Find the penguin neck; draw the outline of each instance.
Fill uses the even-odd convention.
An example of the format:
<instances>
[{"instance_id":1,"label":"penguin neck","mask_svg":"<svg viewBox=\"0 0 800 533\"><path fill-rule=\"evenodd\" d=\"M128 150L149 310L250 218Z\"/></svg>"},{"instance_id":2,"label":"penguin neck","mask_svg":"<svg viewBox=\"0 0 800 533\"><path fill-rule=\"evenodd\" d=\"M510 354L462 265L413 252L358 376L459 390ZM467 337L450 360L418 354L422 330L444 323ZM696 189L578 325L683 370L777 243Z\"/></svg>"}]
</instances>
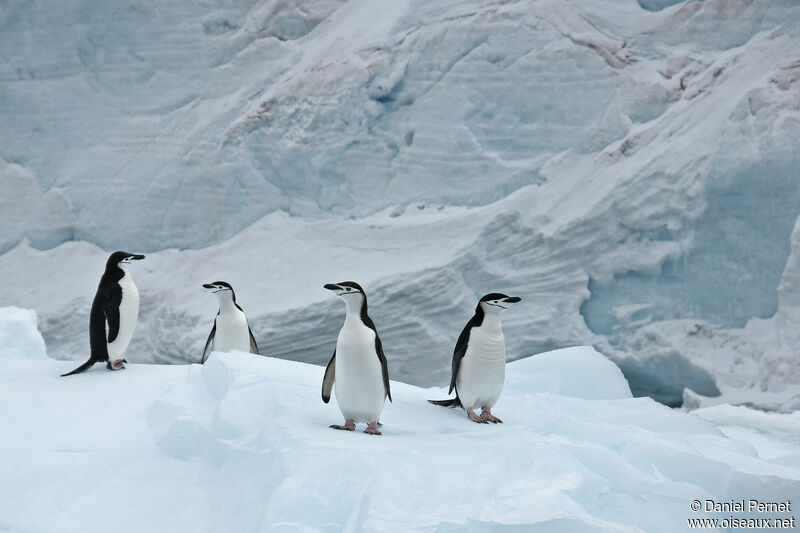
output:
<instances>
[{"instance_id":1,"label":"penguin neck","mask_svg":"<svg viewBox=\"0 0 800 533\"><path fill-rule=\"evenodd\" d=\"M127 264L120 264L119 268L121 276L119 277L122 279L126 278L132 282L132 279L130 275L129 269L129 265Z\"/></svg>"},{"instance_id":2,"label":"penguin neck","mask_svg":"<svg viewBox=\"0 0 800 533\"><path fill-rule=\"evenodd\" d=\"M107 268L104 274L104 278L110 281L114 281L118 282L127 276L130 280L130 277L128 271L128 264L118 264L107 267Z\"/></svg>"},{"instance_id":3,"label":"penguin neck","mask_svg":"<svg viewBox=\"0 0 800 533\"><path fill-rule=\"evenodd\" d=\"M364 297L359 295L349 295L343 298L346 305L346 314L345 321L346 323L356 321L363 323L363 318L366 314L366 302Z\"/></svg>"},{"instance_id":4,"label":"penguin neck","mask_svg":"<svg viewBox=\"0 0 800 533\"><path fill-rule=\"evenodd\" d=\"M226 314L235 313L239 311L233 299L232 295L228 294L218 295L219 304L219 308L220 314Z\"/></svg>"},{"instance_id":5,"label":"penguin neck","mask_svg":"<svg viewBox=\"0 0 800 533\"><path fill-rule=\"evenodd\" d=\"M483 308L483 316L482 320L481 327L494 332L494 331L502 333L501 316L502 311L496 311L493 309L488 310L485 308Z\"/></svg>"}]
</instances>

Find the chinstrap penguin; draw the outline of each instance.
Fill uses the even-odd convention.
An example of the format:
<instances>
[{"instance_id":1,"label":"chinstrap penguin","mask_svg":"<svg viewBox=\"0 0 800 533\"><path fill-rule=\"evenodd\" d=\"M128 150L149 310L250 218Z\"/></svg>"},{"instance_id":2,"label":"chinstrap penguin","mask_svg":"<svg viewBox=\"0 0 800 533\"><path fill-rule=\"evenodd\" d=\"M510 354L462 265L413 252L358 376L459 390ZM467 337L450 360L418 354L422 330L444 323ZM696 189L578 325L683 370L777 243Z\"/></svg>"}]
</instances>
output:
<instances>
[{"instance_id":1,"label":"chinstrap penguin","mask_svg":"<svg viewBox=\"0 0 800 533\"><path fill-rule=\"evenodd\" d=\"M212 283L204 284L204 288L215 294L219 302L219 310L216 316L202 354L201 364L205 362L211 351L227 352L235 350L258 354L258 347L248 323L247 319L241 307L237 304L235 293L231 285L223 281L217 281Z\"/></svg>"},{"instance_id":2,"label":"chinstrap penguin","mask_svg":"<svg viewBox=\"0 0 800 533\"><path fill-rule=\"evenodd\" d=\"M105 361L109 370L124 369L123 363L128 363L123 357L130 342L138 320L139 304L139 292L128 272L129 265L131 261L144 259L145 255L139 255L118 251L111 254L107 261L105 271L101 278L90 312L90 342L91 354L89 360L71 372L62 375L62 377L84 372L97 362Z\"/></svg>"},{"instance_id":3,"label":"chinstrap penguin","mask_svg":"<svg viewBox=\"0 0 800 533\"><path fill-rule=\"evenodd\" d=\"M385 398L391 399L387 362L378 333L373 322L367 314L367 298L361 286L354 282L348 281L335 284L327 284L323 287L334 292L343 299L346 305L346 317L337 339L336 347L325 371L322 386L322 398L325 403L329 402L332 390L335 386L336 400L345 419L345 425L331 425L330 428L353 431L357 422L364 422L368 424L365 433L376 435L380 435L379 418L384 406Z\"/></svg>"},{"instance_id":4,"label":"chinstrap penguin","mask_svg":"<svg viewBox=\"0 0 800 533\"><path fill-rule=\"evenodd\" d=\"M522 300L518 297L510 297L501 293L491 293L482 297L479 301L474 314L462 331L455 345L452 362L452 372L449 393L456 391L456 398L444 400L428 400L434 404L449 407L463 407L471 420L480 423L502 423L500 419L491 414L491 410L500 396L504 382L506 357L504 338L501 325L501 315L507 308ZM480 408L482 412L479 416L474 410Z\"/></svg>"}]
</instances>

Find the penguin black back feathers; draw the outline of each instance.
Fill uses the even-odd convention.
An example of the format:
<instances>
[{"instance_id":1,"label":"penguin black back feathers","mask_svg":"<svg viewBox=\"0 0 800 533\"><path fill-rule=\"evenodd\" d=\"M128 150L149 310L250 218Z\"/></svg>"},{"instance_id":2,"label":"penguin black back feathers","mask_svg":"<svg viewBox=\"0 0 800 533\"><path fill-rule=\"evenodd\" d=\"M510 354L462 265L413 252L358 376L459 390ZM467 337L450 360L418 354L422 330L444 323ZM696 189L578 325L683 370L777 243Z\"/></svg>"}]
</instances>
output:
<instances>
[{"instance_id":1,"label":"penguin black back feathers","mask_svg":"<svg viewBox=\"0 0 800 533\"><path fill-rule=\"evenodd\" d=\"M129 343L138 318L138 292L126 270L131 261L145 259L143 255L118 251L111 254L107 261L105 270L100 280L90 311L90 324L89 331L91 355L85 363L62 377L77 374L87 370L96 363L106 361L108 369L115 370L123 368L124 359L109 361L110 353L109 348L113 346L111 355L115 356L123 354Z\"/></svg>"}]
</instances>

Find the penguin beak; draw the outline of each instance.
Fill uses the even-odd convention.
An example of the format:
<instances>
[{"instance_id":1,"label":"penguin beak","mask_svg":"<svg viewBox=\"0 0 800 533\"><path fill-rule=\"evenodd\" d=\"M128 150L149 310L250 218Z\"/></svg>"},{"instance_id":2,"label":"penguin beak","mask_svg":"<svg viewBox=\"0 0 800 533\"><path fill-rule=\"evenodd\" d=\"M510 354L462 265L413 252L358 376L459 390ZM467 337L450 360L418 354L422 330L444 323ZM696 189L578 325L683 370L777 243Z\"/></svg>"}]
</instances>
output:
<instances>
[{"instance_id":1,"label":"penguin beak","mask_svg":"<svg viewBox=\"0 0 800 533\"><path fill-rule=\"evenodd\" d=\"M202 287L206 289L214 289L215 287L214 285L210 284L203 284Z\"/></svg>"},{"instance_id":2,"label":"penguin beak","mask_svg":"<svg viewBox=\"0 0 800 533\"><path fill-rule=\"evenodd\" d=\"M504 301L505 302L513 304L521 301L521 298L519 297L507 297L509 298L505 298Z\"/></svg>"},{"instance_id":3,"label":"penguin beak","mask_svg":"<svg viewBox=\"0 0 800 533\"><path fill-rule=\"evenodd\" d=\"M359 292L352 288L337 284L325 284L324 288L331 291L334 291L337 296L340 296L352 294L356 294Z\"/></svg>"},{"instance_id":4,"label":"penguin beak","mask_svg":"<svg viewBox=\"0 0 800 533\"><path fill-rule=\"evenodd\" d=\"M141 260L145 258L145 256L140 254L135 254L137 255L133 255L129 256L128 260Z\"/></svg>"}]
</instances>

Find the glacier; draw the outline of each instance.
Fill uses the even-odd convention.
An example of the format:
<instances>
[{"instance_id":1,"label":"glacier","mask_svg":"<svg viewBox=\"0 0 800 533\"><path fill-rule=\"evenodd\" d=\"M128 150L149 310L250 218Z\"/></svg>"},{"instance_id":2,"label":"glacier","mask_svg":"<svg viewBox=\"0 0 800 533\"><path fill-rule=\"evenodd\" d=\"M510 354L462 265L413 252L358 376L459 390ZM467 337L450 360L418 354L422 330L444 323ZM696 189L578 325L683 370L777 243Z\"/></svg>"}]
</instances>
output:
<instances>
[{"instance_id":1,"label":"glacier","mask_svg":"<svg viewBox=\"0 0 800 533\"><path fill-rule=\"evenodd\" d=\"M335 405L321 403L322 366L239 353L213 353L205 365L129 364L125 371L109 372L100 365L81 375L59 378L72 364L41 357L41 340L29 310L0 308L0 364L0 400L5 425L0 442L0 470L0 530L66 532L257 531L488 531L671 533L686 530L688 518L728 518L728 514L690 510L692 500L789 502L796 514L800 484L800 416L725 405L702 408L688 413L666 407L649 398L633 398L620 369L591 347L572 347L509 362L504 390L495 410L505 419L502 425L475 425L462 412L427 404L427 399L445 394L446 388L422 388L400 382L392 383L394 402L386 404L381 437L328 429L340 416ZM795 514L750 512L735 517L791 519Z\"/></svg>"},{"instance_id":2,"label":"glacier","mask_svg":"<svg viewBox=\"0 0 800 533\"><path fill-rule=\"evenodd\" d=\"M321 285L352 278L365 286L397 379L425 387L446 384L452 345L480 295L495 290L521 295L524 304L504 318L511 359L570 345L593 345L619 365L637 396L649 395L664 403L697 408L731 401L784 412L800 408L797 324L800 102L800 6L791 1L741 0L605 2L515 1L198 2L188 6L158 2L68 0L61 2L7 2L0 7L0 178L0 271L13 282L0 284L0 303L36 309L50 356L65 359L87 351L88 310L105 254L118 248L148 254L147 264L133 274L142 292L141 318L129 361L189 363L199 357L214 309L198 285L223 278L234 284L266 354L318 364L328 360L338 324Z\"/></svg>"}]
</instances>

